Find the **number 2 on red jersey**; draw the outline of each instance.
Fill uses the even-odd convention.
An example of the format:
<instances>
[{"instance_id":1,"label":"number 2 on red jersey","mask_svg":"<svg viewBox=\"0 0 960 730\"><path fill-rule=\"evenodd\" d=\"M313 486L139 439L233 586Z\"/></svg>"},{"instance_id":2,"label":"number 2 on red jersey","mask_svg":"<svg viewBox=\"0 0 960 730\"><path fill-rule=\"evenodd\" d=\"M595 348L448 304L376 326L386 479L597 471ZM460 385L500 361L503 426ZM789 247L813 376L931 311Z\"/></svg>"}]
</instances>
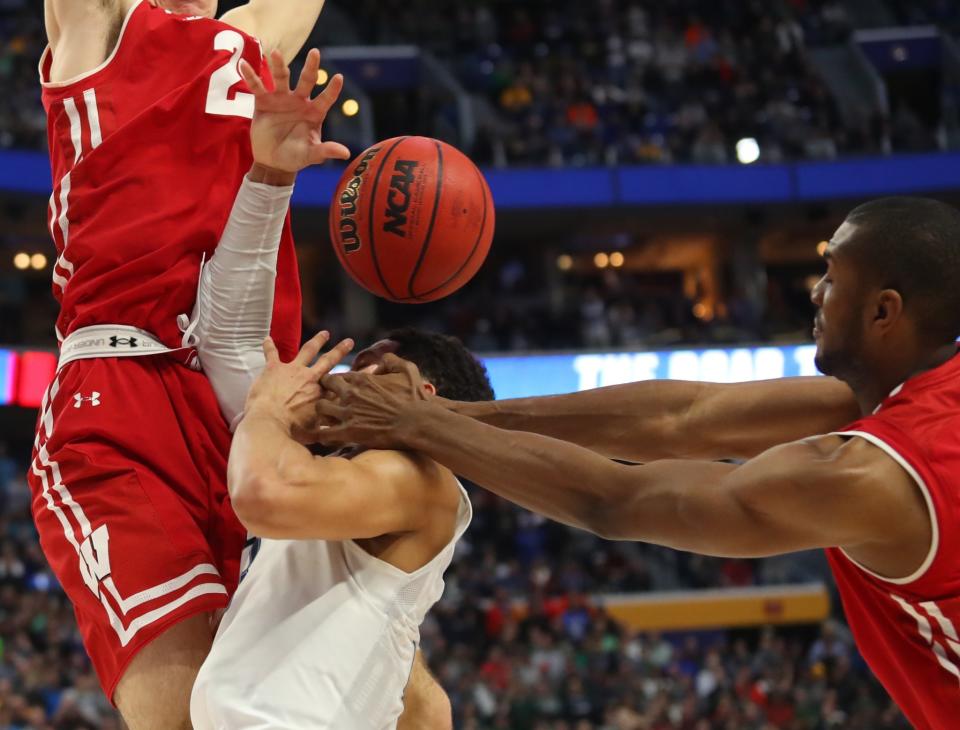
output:
<instances>
[{"instance_id":1,"label":"number 2 on red jersey","mask_svg":"<svg viewBox=\"0 0 960 730\"><path fill-rule=\"evenodd\" d=\"M215 51L231 51L233 55L227 63L211 75L206 105L206 113L214 115L243 117L252 119L255 106L255 98L253 94L238 91L233 98L229 98L229 91L242 79L238 66L246 42L239 32L231 30L223 30L214 38Z\"/></svg>"}]
</instances>

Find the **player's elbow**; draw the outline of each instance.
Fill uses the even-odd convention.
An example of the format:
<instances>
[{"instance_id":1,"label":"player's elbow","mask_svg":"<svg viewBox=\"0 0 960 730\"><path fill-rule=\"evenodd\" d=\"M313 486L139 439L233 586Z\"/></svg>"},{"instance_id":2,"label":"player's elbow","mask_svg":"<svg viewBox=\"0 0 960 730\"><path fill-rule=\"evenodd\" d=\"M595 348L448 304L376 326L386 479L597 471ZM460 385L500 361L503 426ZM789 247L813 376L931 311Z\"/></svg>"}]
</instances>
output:
<instances>
[{"instance_id":1,"label":"player's elbow","mask_svg":"<svg viewBox=\"0 0 960 730\"><path fill-rule=\"evenodd\" d=\"M574 524L602 539L609 540L627 539L623 534L623 528L621 524L623 505L619 501L606 496L598 496L585 499L574 518Z\"/></svg>"},{"instance_id":2,"label":"player's elbow","mask_svg":"<svg viewBox=\"0 0 960 730\"><path fill-rule=\"evenodd\" d=\"M281 503L281 496L284 486L275 475L254 473L246 475L242 478L231 483L230 488L232 506L237 517L247 530L260 537L276 537L278 532L282 532L283 516L283 507Z\"/></svg>"}]
</instances>

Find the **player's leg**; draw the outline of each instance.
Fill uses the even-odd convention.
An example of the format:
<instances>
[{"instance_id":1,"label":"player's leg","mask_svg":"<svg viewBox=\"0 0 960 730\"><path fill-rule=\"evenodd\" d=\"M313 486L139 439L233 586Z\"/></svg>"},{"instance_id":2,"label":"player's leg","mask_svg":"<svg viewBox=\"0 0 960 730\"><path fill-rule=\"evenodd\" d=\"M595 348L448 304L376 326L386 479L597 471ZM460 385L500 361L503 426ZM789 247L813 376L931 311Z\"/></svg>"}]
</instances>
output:
<instances>
[{"instance_id":1,"label":"player's leg","mask_svg":"<svg viewBox=\"0 0 960 730\"><path fill-rule=\"evenodd\" d=\"M452 730L452 710L449 698L429 670L420 652L418 650L404 696L404 711L398 722L397 730Z\"/></svg>"},{"instance_id":2,"label":"player's leg","mask_svg":"<svg viewBox=\"0 0 960 730\"><path fill-rule=\"evenodd\" d=\"M139 652L120 679L113 699L130 730L190 730L190 697L195 678L210 649L212 634L209 613L204 613L190 617L171 627Z\"/></svg>"}]
</instances>

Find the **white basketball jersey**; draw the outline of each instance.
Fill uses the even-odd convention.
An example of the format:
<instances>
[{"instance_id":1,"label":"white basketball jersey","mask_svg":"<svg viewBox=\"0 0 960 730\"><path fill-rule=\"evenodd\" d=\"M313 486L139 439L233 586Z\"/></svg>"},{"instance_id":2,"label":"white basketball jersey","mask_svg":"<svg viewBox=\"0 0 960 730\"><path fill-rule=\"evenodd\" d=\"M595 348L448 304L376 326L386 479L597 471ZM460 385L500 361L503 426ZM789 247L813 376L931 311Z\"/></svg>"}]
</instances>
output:
<instances>
[{"instance_id":1,"label":"white basketball jersey","mask_svg":"<svg viewBox=\"0 0 960 730\"><path fill-rule=\"evenodd\" d=\"M262 540L254 562L240 585L222 621L211 652L200 671L192 693L191 714L195 730L393 730L403 710L403 696L418 645L420 623L444 590L443 575L453 556L455 546L472 519L472 508L463 487L454 538L432 561L411 574L372 556L353 541L284 541Z\"/></svg>"}]
</instances>

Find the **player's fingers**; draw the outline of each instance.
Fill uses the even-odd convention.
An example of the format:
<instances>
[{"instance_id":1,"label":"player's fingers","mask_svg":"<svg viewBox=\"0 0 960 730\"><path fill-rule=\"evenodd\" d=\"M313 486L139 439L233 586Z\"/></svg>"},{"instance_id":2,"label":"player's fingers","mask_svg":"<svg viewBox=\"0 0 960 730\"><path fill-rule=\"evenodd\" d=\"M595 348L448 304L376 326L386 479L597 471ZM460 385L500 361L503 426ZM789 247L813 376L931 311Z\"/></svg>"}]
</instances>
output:
<instances>
[{"instance_id":1,"label":"player's fingers","mask_svg":"<svg viewBox=\"0 0 960 730\"><path fill-rule=\"evenodd\" d=\"M250 91L256 96L260 96L267 93L267 91L262 81L256 73L253 68L245 59L241 59L239 66L239 70Z\"/></svg>"},{"instance_id":2,"label":"player's fingers","mask_svg":"<svg viewBox=\"0 0 960 730\"><path fill-rule=\"evenodd\" d=\"M318 115L326 116L330 109L337 101L343 89L344 81L342 74L336 74L331 79L323 91L314 101L314 108Z\"/></svg>"},{"instance_id":3,"label":"player's fingers","mask_svg":"<svg viewBox=\"0 0 960 730\"><path fill-rule=\"evenodd\" d=\"M349 354L353 349L355 342L351 339L347 338L338 343L334 348L320 356L311 368L314 372L320 376L325 376Z\"/></svg>"},{"instance_id":4,"label":"player's fingers","mask_svg":"<svg viewBox=\"0 0 960 730\"><path fill-rule=\"evenodd\" d=\"M351 389L344 375L327 375L321 379L321 385L324 390L333 393L337 398L342 400L350 393Z\"/></svg>"},{"instance_id":5,"label":"player's fingers","mask_svg":"<svg viewBox=\"0 0 960 730\"><path fill-rule=\"evenodd\" d=\"M331 159L349 160L351 155L350 150L342 144L334 142L323 142L311 145L308 154L308 160L310 164L321 164Z\"/></svg>"},{"instance_id":6,"label":"player's fingers","mask_svg":"<svg viewBox=\"0 0 960 730\"><path fill-rule=\"evenodd\" d=\"M318 416L338 424L342 423L346 418L348 414L348 409L333 402L325 400L319 400L316 407Z\"/></svg>"},{"instance_id":7,"label":"player's fingers","mask_svg":"<svg viewBox=\"0 0 960 730\"><path fill-rule=\"evenodd\" d=\"M279 352L272 338L268 337L263 344L264 353L267 364L276 363L280 362Z\"/></svg>"},{"instance_id":8,"label":"player's fingers","mask_svg":"<svg viewBox=\"0 0 960 730\"><path fill-rule=\"evenodd\" d=\"M312 49L308 54L295 91L295 94L305 99L309 99L319 80L320 56L320 52L316 49Z\"/></svg>"},{"instance_id":9,"label":"player's fingers","mask_svg":"<svg viewBox=\"0 0 960 730\"><path fill-rule=\"evenodd\" d=\"M321 331L304 344L295 358L293 362L298 365L308 367L318 356L330 338L330 333L327 331Z\"/></svg>"},{"instance_id":10,"label":"player's fingers","mask_svg":"<svg viewBox=\"0 0 960 730\"><path fill-rule=\"evenodd\" d=\"M393 353L387 353L382 359L380 364L376 372L377 375L398 374L402 374L407 376L413 380L420 380L420 375L419 370L415 364L398 356Z\"/></svg>"},{"instance_id":11,"label":"player's fingers","mask_svg":"<svg viewBox=\"0 0 960 730\"><path fill-rule=\"evenodd\" d=\"M278 50L273 50L269 56L269 63L271 71L275 84L277 90L290 90L290 72L281 52Z\"/></svg>"}]
</instances>

